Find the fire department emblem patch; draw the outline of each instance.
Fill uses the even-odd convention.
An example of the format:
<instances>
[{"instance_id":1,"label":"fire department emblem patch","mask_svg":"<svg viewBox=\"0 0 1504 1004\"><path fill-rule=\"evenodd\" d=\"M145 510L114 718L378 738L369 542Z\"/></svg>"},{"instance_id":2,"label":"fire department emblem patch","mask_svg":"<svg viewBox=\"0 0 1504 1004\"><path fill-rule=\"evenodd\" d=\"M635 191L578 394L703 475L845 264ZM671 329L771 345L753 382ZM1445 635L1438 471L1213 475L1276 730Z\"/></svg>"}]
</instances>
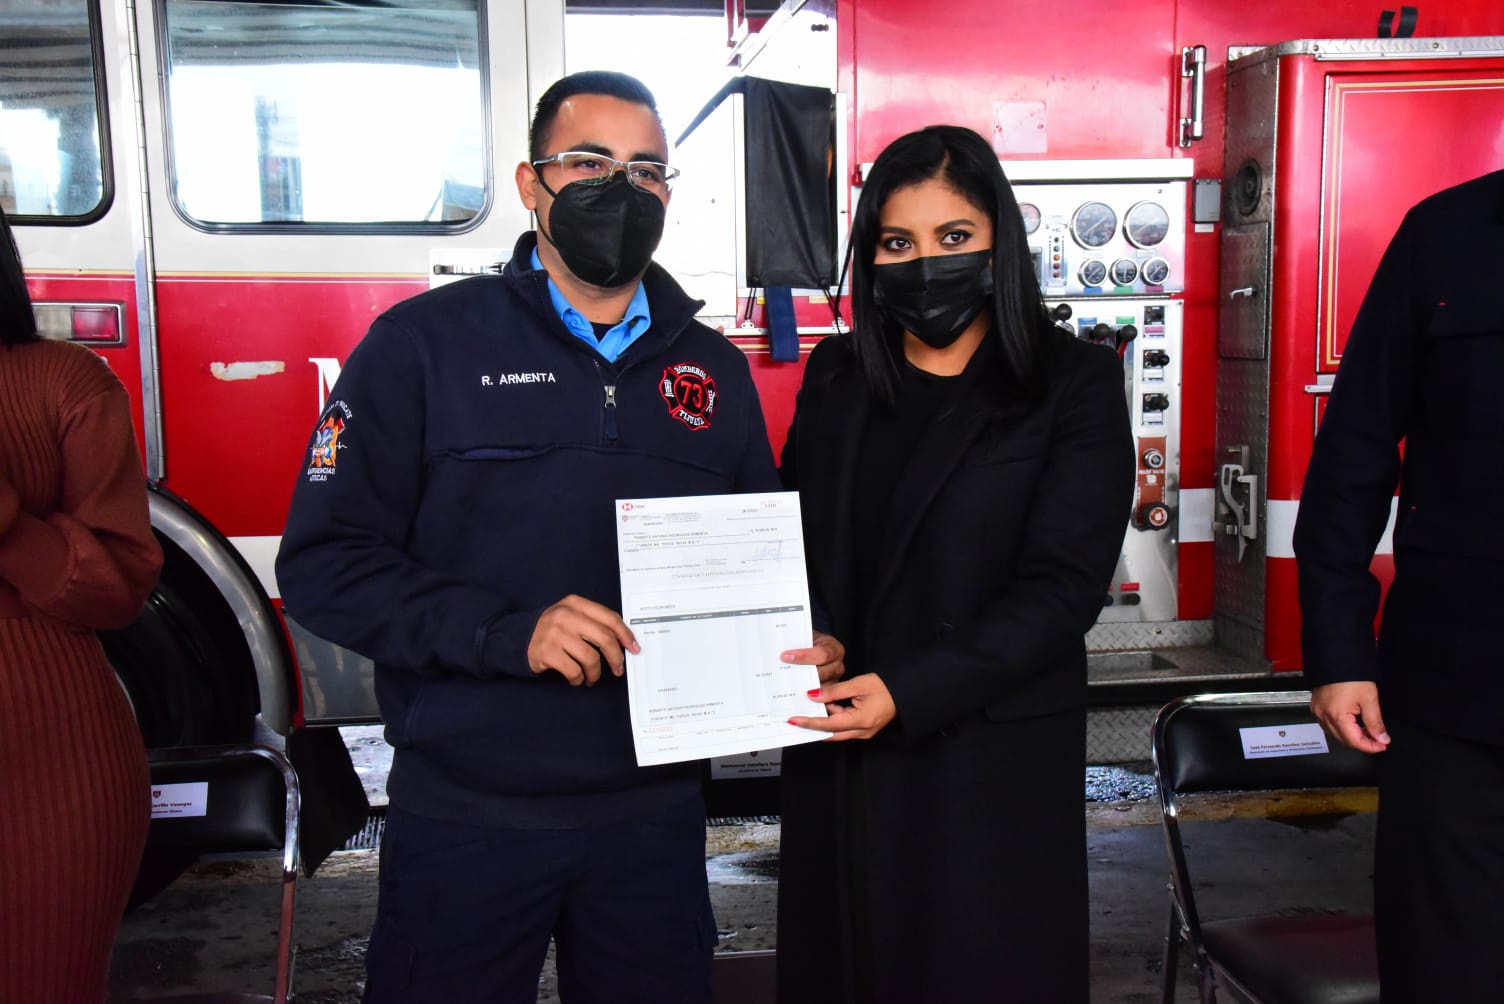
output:
<instances>
[{"instance_id":1,"label":"fire department emblem patch","mask_svg":"<svg viewBox=\"0 0 1504 1004\"><path fill-rule=\"evenodd\" d=\"M309 481L326 481L337 471L338 451L342 446L340 439L346 429L346 420L351 416L351 409L342 401L335 401L329 405L311 439L308 452L307 476Z\"/></svg>"},{"instance_id":2,"label":"fire department emblem patch","mask_svg":"<svg viewBox=\"0 0 1504 1004\"><path fill-rule=\"evenodd\" d=\"M685 362L665 367L659 385L660 393L668 407L670 415L697 432L709 428L717 400L715 380L700 366Z\"/></svg>"}]
</instances>

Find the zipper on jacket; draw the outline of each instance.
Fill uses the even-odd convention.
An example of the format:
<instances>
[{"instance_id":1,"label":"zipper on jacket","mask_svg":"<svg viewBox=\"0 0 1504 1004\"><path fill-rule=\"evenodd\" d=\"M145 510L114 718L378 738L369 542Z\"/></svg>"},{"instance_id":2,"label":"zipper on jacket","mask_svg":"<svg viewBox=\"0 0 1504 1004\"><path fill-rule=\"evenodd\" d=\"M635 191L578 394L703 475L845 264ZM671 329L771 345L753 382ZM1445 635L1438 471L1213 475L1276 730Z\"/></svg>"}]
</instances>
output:
<instances>
[{"instance_id":1,"label":"zipper on jacket","mask_svg":"<svg viewBox=\"0 0 1504 1004\"><path fill-rule=\"evenodd\" d=\"M616 385L610 384L604 386L605 396L604 406L605 410L606 432L608 440L615 441L618 435L616 412L617 405L616 400Z\"/></svg>"},{"instance_id":2,"label":"zipper on jacket","mask_svg":"<svg viewBox=\"0 0 1504 1004\"><path fill-rule=\"evenodd\" d=\"M606 438L609 443L614 443L618 437L617 414L617 402L616 397L618 377L608 377L599 360L593 359L593 363L601 380L604 393L604 421Z\"/></svg>"}]
</instances>

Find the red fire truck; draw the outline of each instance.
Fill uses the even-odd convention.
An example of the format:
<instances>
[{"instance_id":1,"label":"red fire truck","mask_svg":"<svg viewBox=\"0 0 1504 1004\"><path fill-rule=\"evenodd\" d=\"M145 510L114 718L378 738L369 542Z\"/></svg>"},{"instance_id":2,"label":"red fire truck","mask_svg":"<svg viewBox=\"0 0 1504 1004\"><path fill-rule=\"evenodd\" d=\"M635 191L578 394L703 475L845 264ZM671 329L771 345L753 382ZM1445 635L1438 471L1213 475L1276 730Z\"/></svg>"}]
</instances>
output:
<instances>
[{"instance_id":1,"label":"red fire truck","mask_svg":"<svg viewBox=\"0 0 1504 1004\"><path fill-rule=\"evenodd\" d=\"M830 219L809 222L842 235L866 166L894 136L933 121L964 123L990 137L1020 194L1044 291L1063 329L1119 347L1141 456L1137 505L1125 518L1124 554L1091 641L1094 681L1102 686L1262 677L1300 667L1290 534L1313 432L1357 302L1402 211L1425 194L1504 165L1504 9L1494 0L1459 0L1414 18L1346 0L1230 5L1218 0L1081 1L1071 6L967 0L787 0L769 16L750 16L742 0L707 0L727 20L729 64L745 75L824 88L831 92ZM370 662L321 642L280 616L272 565L301 451L340 365L377 313L430 285L493 269L529 222L510 189L533 101L563 71L565 6L697 10L703 1L640 4L587 0L288 0L0 0L0 204L13 216L43 330L94 345L131 391L167 565L146 615L108 644L151 746L242 737L258 715L277 732L374 717ZM758 292L743 273L737 288L747 320L726 329L752 359L776 449L790 418L804 355L832 326L827 289L794 289L795 362L773 362ZM749 159L735 197L758 184Z\"/></svg>"}]
</instances>

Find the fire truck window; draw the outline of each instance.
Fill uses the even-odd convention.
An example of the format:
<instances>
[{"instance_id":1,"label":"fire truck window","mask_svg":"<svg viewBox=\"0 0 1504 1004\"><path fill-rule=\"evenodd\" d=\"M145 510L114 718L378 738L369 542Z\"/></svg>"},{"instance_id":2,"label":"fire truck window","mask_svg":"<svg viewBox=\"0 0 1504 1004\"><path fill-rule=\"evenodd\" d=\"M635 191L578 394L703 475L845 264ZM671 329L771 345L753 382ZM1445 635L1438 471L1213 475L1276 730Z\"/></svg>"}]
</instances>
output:
<instances>
[{"instance_id":1,"label":"fire truck window","mask_svg":"<svg viewBox=\"0 0 1504 1004\"><path fill-rule=\"evenodd\" d=\"M0 206L10 215L62 218L89 216L102 206L104 190L95 60L87 0L0 0Z\"/></svg>"},{"instance_id":2,"label":"fire truck window","mask_svg":"<svg viewBox=\"0 0 1504 1004\"><path fill-rule=\"evenodd\" d=\"M182 214L203 224L461 225L482 213L487 183L483 90L476 0L418 0L414 3L313 6L196 0L166 0L168 118L175 199Z\"/></svg>"}]
</instances>

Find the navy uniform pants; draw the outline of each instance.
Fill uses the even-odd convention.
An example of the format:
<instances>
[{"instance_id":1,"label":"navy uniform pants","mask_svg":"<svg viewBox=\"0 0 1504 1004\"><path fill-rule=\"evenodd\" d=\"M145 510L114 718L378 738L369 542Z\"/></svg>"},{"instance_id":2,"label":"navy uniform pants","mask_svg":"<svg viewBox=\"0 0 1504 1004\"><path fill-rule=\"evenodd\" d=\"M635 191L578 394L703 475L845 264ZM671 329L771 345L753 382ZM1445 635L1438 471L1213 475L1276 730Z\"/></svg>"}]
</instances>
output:
<instances>
[{"instance_id":1,"label":"navy uniform pants","mask_svg":"<svg viewBox=\"0 0 1504 1004\"><path fill-rule=\"evenodd\" d=\"M1504 1000L1504 866L1504 746L1488 746L1450 737L1391 718L1385 722L1393 743L1380 755L1380 800L1375 857L1375 909L1382 1001L1386 1004L1435 1004L1441 1002L1475 1002Z\"/></svg>"},{"instance_id":2,"label":"navy uniform pants","mask_svg":"<svg viewBox=\"0 0 1504 1004\"><path fill-rule=\"evenodd\" d=\"M366 1004L533 1004L550 938L555 940L560 996L567 1004L707 1004L715 931L704 866L705 839L703 802L698 798L643 818L596 827L562 830L499 829L438 820L390 809L381 843L378 909L367 958Z\"/></svg>"}]
</instances>

